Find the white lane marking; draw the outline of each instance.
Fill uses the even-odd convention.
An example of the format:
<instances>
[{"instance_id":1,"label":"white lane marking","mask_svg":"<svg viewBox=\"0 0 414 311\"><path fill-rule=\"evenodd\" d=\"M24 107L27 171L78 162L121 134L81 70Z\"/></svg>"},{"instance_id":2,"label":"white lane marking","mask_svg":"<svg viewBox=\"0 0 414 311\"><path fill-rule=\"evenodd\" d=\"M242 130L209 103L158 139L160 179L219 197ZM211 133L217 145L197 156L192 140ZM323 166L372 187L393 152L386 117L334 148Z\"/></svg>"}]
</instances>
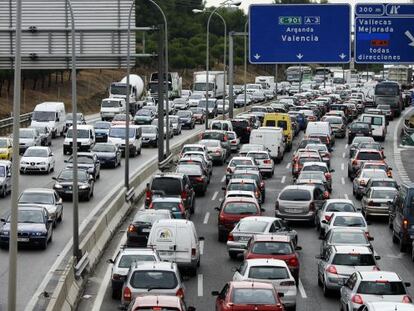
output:
<instances>
[{"instance_id":1,"label":"white lane marking","mask_svg":"<svg viewBox=\"0 0 414 311\"><path fill-rule=\"evenodd\" d=\"M202 297L203 295L203 274L198 274L198 297Z\"/></svg>"},{"instance_id":2,"label":"white lane marking","mask_svg":"<svg viewBox=\"0 0 414 311\"><path fill-rule=\"evenodd\" d=\"M286 169L289 169L291 165L290 161L286 166Z\"/></svg>"},{"instance_id":3,"label":"white lane marking","mask_svg":"<svg viewBox=\"0 0 414 311\"><path fill-rule=\"evenodd\" d=\"M219 202L222 202L223 200L223 198L219 198Z\"/></svg>"},{"instance_id":4,"label":"white lane marking","mask_svg":"<svg viewBox=\"0 0 414 311\"><path fill-rule=\"evenodd\" d=\"M90 311L98 311L100 310L103 303L104 297L105 299L105 294L110 283L109 281L111 277L111 275L112 265L107 264L109 265L108 266L106 270L102 281L98 290L98 292L94 301L92 310ZM115 250L111 258L115 258L120 249L121 245L125 244L127 239L126 234L123 234L123 235L119 243L115 248Z\"/></svg>"},{"instance_id":5,"label":"white lane marking","mask_svg":"<svg viewBox=\"0 0 414 311\"><path fill-rule=\"evenodd\" d=\"M344 163L341 163L341 170L344 170L345 168Z\"/></svg>"},{"instance_id":6,"label":"white lane marking","mask_svg":"<svg viewBox=\"0 0 414 311\"><path fill-rule=\"evenodd\" d=\"M347 149L348 148L348 144L345 144L345 149Z\"/></svg>"},{"instance_id":7,"label":"white lane marking","mask_svg":"<svg viewBox=\"0 0 414 311\"><path fill-rule=\"evenodd\" d=\"M345 181L344 177L341 177L341 182L344 186L345 185Z\"/></svg>"},{"instance_id":8,"label":"white lane marking","mask_svg":"<svg viewBox=\"0 0 414 311\"><path fill-rule=\"evenodd\" d=\"M213 201L216 200L218 193L218 191L216 191L213 195L211 200Z\"/></svg>"},{"instance_id":9,"label":"white lane marking","mask_svg":"<svg viewBox=\"0 0 414 311\"><path fill-rule=\"evenodd\" d=\"M344 158L346 157L346 153L344 152L342 155L343 159Z\"/></svg>"},{"instance_id":10,"label":"white lane marking","mask_svg":"<svg viewBox=\"0 0 414 311\"><path fill-rule=\"evenodd\" d=\"M203 223L206 224L207 224L210 216L210 214L208 211L205 215Z\"/></svg>"},{"instance_id":11,"label":"white lane marking","mask_svg":"<svg viewBox=\"0 0 414 311\"><path fill-rule=\"evenodd\" d=\"M281 180L282 185L284 182L285 184L286 177L287 176L283 176Z\"/></svg>"},{"instance_id":12,"label":"white lane marking","mask_svg":"<svg viewBox=\"0 0 414 311\"><path fill-rule=\"evenodd\" d=\"M307 295L303 286L301 279L299 279L299 281L298 288L300 293L302 297L302 298L306 299L307 297Z\"/></svg>"},{"instance_id":13,"label":"white lane marking","mask_svg":"<svg viewBox=\"0 0 414 311\"><path fill-rule=\"evenodd\" d=\"M200 255L203 255L204 253L204 247L205 241L200 241Z\"/></svg>"},{"instance_id":14,"label":"white lane marking","mask_svg":"<svg viewBox=\"0 0 414 311\"><path fill-rule=\"evenodd\" d=\"M221 180L221 182L225 182L226 178L226 176L224 175Z\"/></svg>"},{"instance_id":15,"label":"white lane marking","mask_svg":"<svg viewBox=\"0 0 414 311\"><path fill-rule=\"evenodd\" d=\"M344 194L345 199L348 200L349 200L348 194Z\"/></svg>"}]
</instances>

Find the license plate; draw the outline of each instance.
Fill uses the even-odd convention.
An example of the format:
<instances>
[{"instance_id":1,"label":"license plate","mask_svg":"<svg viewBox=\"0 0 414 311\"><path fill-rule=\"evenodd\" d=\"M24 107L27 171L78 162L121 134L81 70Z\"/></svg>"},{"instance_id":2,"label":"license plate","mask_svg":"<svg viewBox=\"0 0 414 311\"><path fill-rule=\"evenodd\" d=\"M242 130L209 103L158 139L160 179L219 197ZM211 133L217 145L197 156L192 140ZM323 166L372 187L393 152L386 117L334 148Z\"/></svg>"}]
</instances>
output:
<instances>
[{"instance_id":1,"label":"license plate","mask_svg":"<svg viewBox=\"0 0 414 311\"><path fill-rule=\"evenodd\" d=\"M356 133L356 136L363 136L363 133Z\"/></svg>"},{"instance_id":2,"label":"license plate","mask_svg":"<svg viewBox=\"0 0 414 311\"><path fill-rule=\"evenodd\" d=\"M247 241L251 238L246 236L242 236L238 238L240 239L238 240L243 241Z\"/></svg>"},{"instance_id":3,"label":"license plate","mask_svg":"<svg viewBox=\"0 0 414 311\"><path fill-rule=\"evenodd\" d=\"M301 210L299 209L286 209L286 212L291 213L301 213Z\"/></svg>"},{"instance_id":4,"label":"license plate","mask_svg":"<svg viewBox=\"0 0 414 311\"><path fill-rule=\"evenodd\" d=\"M143 231L141 232L146 233L148 233L152 230L147 228L146 228L141 230Z\"/></svg>"},{"instance_id":5,"label":"license plate","mask_svg":"<svg viewBox=\"0 0 414 311\"><path fill-rule=\"evenodd\" d=\"M18 238L17 241L20 242L29 242L29 238Z\"/></svg>"}]
</instances>

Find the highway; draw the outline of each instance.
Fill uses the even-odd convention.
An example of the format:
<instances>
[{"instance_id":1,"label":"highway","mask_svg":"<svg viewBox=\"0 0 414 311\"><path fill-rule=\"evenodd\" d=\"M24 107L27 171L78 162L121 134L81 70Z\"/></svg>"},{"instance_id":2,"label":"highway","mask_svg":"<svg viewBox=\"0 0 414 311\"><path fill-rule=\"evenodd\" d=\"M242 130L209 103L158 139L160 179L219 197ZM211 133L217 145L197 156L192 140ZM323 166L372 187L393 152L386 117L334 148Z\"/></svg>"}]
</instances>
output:
<instances>
[{"instance_id":1,"label":"highway","mask_svg":"<svg viewBox=\"0 0 414 311\"><path fill-rule=\"evenodd\" d=\"M185 279L187 305L195 306L197 310L204 311L215 310L215 299L210 293L214 290L220 290L226 282L232 279L232 268L240 265L242 261L234 261L229 258L225 244L217 241L217 213L214 209L222 199L223 195L221 188L224 183L225 166L215 166L212 179L205 197L197 197L196 210L191 220L195 223L199 236L205 237L201 267L198 271L198 276ZM325 298L317 283L317 261L314 256L319 254L320 241L316 229L308 226L294 223L290 225L298 231L299 243L303 248L299 253L301 267L297 309L301 311L316 310L330 311L339 309L338 296ZM113 258L124 240L128 221L132 219L134 215L130 215L129 219L123 224L104 254L93 276L89 279L88 284L78 309L79 311L100 310L105 311L116 310L121 301L111 299L110 272L110 264L106 263L106 259ZM370 226L370 233L375 239L373 243L375 250L381 257L379 264L380 270L388 270L397 272L405 281L412 282L414 278L413 264L408 254L402 254L392 242L391 235L386 219L373 219ZM352 196L352 185L347 176L348 146L345 139L337 139L331 162L334 170L333 177L333 191L330 198L348 198L353 200L359 207L361 203ZM266 201L263 206L266 210L265 215L274 216L274 205L277 195L284 186L292 183L290 163L292 152L285 155L284 161L276 166L274 177L266 180ZM395 179L400 182L399 174L394 161L394 143L396 127L399 119L390 122L386 140L383 144L388 163L394 168L393 174ZM293 151L303 135L302 132L294 141ZM414 295L413 289L409 288L409 294ZM144 202L140 202L137 208L141 208Z\"/></svg>"},{"instance_id":2,"label":"highway","mask_svg":"<svg viewBox=\"0 0 414 311\"><path fill-rule=\"evenodd\" d=\"M64 211L63 222L56 227L53 234L53 241L45 251L41 250L20 248L18 255L18 310L23 310L36 291L43 279L66 245L71 239L72 235L73 215L72 202L64 201ZM80 225L82 229L82 222L92 215L96 212L95 208L102 199L116 186L124 183L124 160L123 158L121 166L115 169L101 169L101 177L95 184L94 196L90 202L80 202L79 212ZM52 149L56 159L56 167L54 172L48 175L20 175L20 192L27 188L40 187L52 188L54 183L52 177L57 175L65 166L64 160L70 156L63 156L63 138L59 137L52 141ZM0 250L0 310L6 309L7 301L8 267L9 260L7 250ZM130 175L139 170L146 161L157 157L157 149L151 148L143 148L141 155L135 158L130 158ZM191 130L183 130L181 135L175 136L171 141L171 146L176 143L181 141L205 126L197 125L195 129ZM10 194L6 198L0 198L0 215L4 215L10 208ZM88 124L98 120L99 114L93 115L87 117Z\"/></svg>"}]
</instances>

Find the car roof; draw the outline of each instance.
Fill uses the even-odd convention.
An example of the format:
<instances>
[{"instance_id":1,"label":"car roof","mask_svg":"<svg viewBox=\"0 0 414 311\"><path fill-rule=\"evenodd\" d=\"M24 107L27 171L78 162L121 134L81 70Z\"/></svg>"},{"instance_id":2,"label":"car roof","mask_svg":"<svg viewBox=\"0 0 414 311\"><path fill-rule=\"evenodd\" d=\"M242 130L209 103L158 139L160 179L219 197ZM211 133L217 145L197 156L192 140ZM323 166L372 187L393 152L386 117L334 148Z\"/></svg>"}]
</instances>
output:
<instances>
[{"instance_id":1,"label":"car roof","mask_svg":"<svg viewBox=\"0 0 414 311\"><path fill-rule=\"evenodd\" d=\"M374 307L369 309L369 310L376 311L393 310L402 311L413 311L414 309L414 305L406 303L398 302L397 302L375 301L377 302L365 302L366 307L367 306Z\"/></svg>"},{"instance_id":2,"label":"car roof","mask_svg":"<svg viewBox=\"0 0 414 311\"><path fill-rule=\"evenodd\" d=\"M261 221L268 222L270 223L275 221L276 220L280 220L280 218L277 218L269 216L249 216L240 220L240 222L251 221Z\"/></svg>"},{"instance_id":3,"label":"car roof","mask_svg":"<svg viewBox=\"0 0 414 311\"><path fill-rule=\"evenodd\" d=\"M139 296L135 299L132 310L135 310L136 307L154 307L158 306L160 307L177 308L177 311L181 306L180 298L176 296L160 295L147 295L145 296Z\"/></svg>"},{"instance_id":4,"label":"car roof","mask_svg":"<svg viewBox=\"0 0 414 311\"><path fill-rule=\"evenodd\" d=\"M22 191L22 193L48 193L53 194L56 192L52 189L48 188L27 188Z\"/></svg>"},{"instance_id":5,"label":"car roof","mask_svg":"<svg viewBox=\"0 0 414 311\"><path fill-rule=\"evenodd\" d=\"M255 241L259 241L261 242L265 241L272 242L270 241L289 243L287 242L291 242L291 237L286 235L270 234L257 234L259 235L254 235L252 239Z\"/></svg>"},{"instance_id":6,"label":"car roof","mask_svg":"<svg viewBox=\"0 0 414 311\"><path fill-rule=\"evenodd\" d=\"M229 197L225 199L224 204L229 203L238 202L253 203L257 205L258 205L257 201L258 200L254 198L242 197Z\"/></svg>"},{"instance_id":7,"label":"car roof","mask_svg":"<svg viewBox=\"0 0 414 311\"><path fill-rule=\"evenodd\" d=\"M255 288L272 289L274 292L274 288L273 284L269 283L260 282L252 281L231 281L230 284L233 288Z\"/></svg>"},{"instance_id":8,"label":"car roof","mask_svg":"<svg viewBox=\"0 0 414 311\"><path fill-rule=\"evenodd\" d=\"M125 254L156 254L156 252L154 249L150 248L138 248L130 247L126 247L121 249L120 254L124 255Z\"/></svg>"},{"instance_id":9,"label":"car roof","mask_svg":"<svg viewBox=\"0 0 414 311\"><path fill-rule=\"evenodd\" d=\"M153 270L157 271L161 270L168 271L177 270L177 268L176 263L172 262L164 262L160 261L162 262L138 262L132 265L130 269L137 270Z\"/></svg>"},{"instance_id":10,"label":"car roof","mask_svg":"<svg viewBox=\"0 0 414 311\"><path fill-rule=\"evenodd\" d=\"M376 149L368 148L370 149L366 148L362 148L357 151L360 153L364 152L375 153L381 153L381 151Z\"/></svg>"},{"instance_id":11,"label":"car roof","mask_svg":"<svg viewBox=\"0 0 414 311\"><path fill-rule=\"evenodd\" d=\"M164 178L162 177L171 178L178 178L182 179L184 176L184 174L180 173L169 172L165 173L159 173L154 175L153 178L153 179L158 178Z\"/></svg>"},{"instance_id":12,"label":"car roof","mask_svg":"<svg viewBox=\"0 0 414 311\"><path fill-rule=\"evenodd\" d=\"M372 254L372 252L370 248L366 246L362 246L346 245L336 245L334 246L336 253L346 253L351 254L349 253L368 254Z\"/></svg>"},{"instance_id":13,"label":"car roof","mask_svg":"<svg viewBox=\"0 0 414 311\"><path fill-rule=\"evenodd\" d=\"M376 281L380 280L389 281L401 281L401 280L397 273L390 271L359 271L359 273L361 277L364 281Z\"/></svg>"},{"instance_id":14,"label":"car roof","mask_svg":"<svg viewBox=\"0 0 414 311\"><path fill-rule=\"evenodd\" d=\"M237 178L236 179L232 179L229 181L229 185L231 183L237 183L256 184L256 182L252 179L241 179Z\"/></svg>"},{"instance_id":15,"label":"car roof","mask_svg":"<svg viewBox=\"0 0 414 311\"><path fill-rule=\"evenodd\" d=\"M181 197L177 196L155 196L152 200L153 203L158 202L175 202L179 203L182 202L182 201Z\"/></svg>"},{"instance_id":16,"label":"car roof","mask_svg":"<svg viewBox=\"0 0 414 311\"><path fill-rule=\"evenodd\" d=\"M309 185L289 185L284 188L283 188L281 192L285 191L286 190L306 190L311 191L315 188L313 186Z\"/></svg>"},{"instance_id":17,"label":"car roof","mask_svg":"<svg viewBox=\"0 0 414 311\"><path fill-rule=\"evenodd\" d=\"M269 258L265 258L267 259L246 259L245 263L246 262L248 266L271 266L286 267L287 269L287 265L285 261L284 260Z\"/></svg>"},{"instance_id":18,"label":"car roof","mask_svg":"<svg viewBox=\"0 0 414 311\"><path fill-rule=\"evenodd\" d=\"M335 212L334 211L333 216L353 216L363 218L363 215L359 212Z\"/></svg>"},{"instance_id":19,"label":"car roof","mask_svg":"<svg viewBox=\"0 0 414 311\"><path fill-rule=\"evenodd\" d=\"M390 190L397 191L396 188L392 187L381 187L376 186L369 188L372 190L382 190L380 191Z\"/></svg>"},{"instance_id":20,"label":"car roof","mask_svg":"<svg viewBox=\"0 0 414 311\"><path fill-rule=\"evenodd\" d=\"M348 199L343 199L335 198L333 199L329 199L325 200L325 203L326 205L334 203L348 203L354 205L353 201Z\"/></svg>"}]
</instances>

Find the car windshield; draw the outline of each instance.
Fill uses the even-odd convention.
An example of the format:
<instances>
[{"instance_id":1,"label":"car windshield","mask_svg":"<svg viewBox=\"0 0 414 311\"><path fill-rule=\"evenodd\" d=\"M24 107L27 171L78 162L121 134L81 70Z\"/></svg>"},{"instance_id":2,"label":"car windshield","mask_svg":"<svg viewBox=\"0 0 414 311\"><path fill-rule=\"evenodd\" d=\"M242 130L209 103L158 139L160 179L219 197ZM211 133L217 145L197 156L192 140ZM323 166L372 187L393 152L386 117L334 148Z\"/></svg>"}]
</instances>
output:
<instances>
[{"instance_id":1,"label":"car windshield","mask_svg":"<svg viewBox=\"0 0 414 311\"><path fill-rule=\"evenodd\" d=\"M235 167L239 165L252 165L253 163L254 162L250 159L234 159L229 163L229 167Z\"/></svg>"},{"instance_id":2,"label":"car windshield","mask_svg":"<svg viewBox=\"0 0 414 311\"><path fill-rule=\"evenodd\" d=\"M152 262L157 261L154 255L144 254L130 254L126 255L123 255L120 259L118 266L120 268L130 268L131 265L136 262L148 262L148 261Z\"/></svg>"},{"instance_id":3,"label":"car windshield","mask_svg":"<svg viewBox=\"0 0 414 311\"><path fill-rule=\"evenodd\" d=\"M352 142L353 145L356 145L362 142L374 142L374 139L371 137L355 137Z\"/></svg>"},{"instance_id":4,"label":"car windshield","mask_svg":"<svg viewBox=\"0 0 414 311\"><path fill-rule=\"evenodd\" d=\"M117 147L111 144L105 144L97 143L99 144L95 144L95 145L92 150L92 151L97 152L115 152Z\"/></svg>"},{"instance_id":5,"label":"car windshield","mask_svg":"<svg viewBox=\"0 0 414 311\"><path fill-rule=\"evenodd\" d=\"M376 265L375 262L374 258L372 254L364 254L352 253L350 254L336 254L332 261L333 266L334 265L355 266L372 266Z\"/></svg>"},{"instance_id":6,"label":"car windshield","mask_svg":"<svg viewBox=\"0 0 414 311\"><path fill-rule=\"evenodd\" d=\"M377 105L377 109L384 110L390 110L391 109L390 105Z\"/></svg>"},{"instance_id":7,"label":"car windshield","mask_svg":"<svg viewBox=\"0 0 414 311\"><path fill-rule=\"evenodd\" d=\"M23 203L42 204L54 204L54 197L53 193L44 193L38 192L40 193L30 192L23 192L20 197L19 199L19 203Z\"/></svg>"},{"instance_id":8,"label":"car windshield","mask_svg":"<svg viewBox=\"0 0 414 311\"><path fill-rule=\"evenodd\" d=\"M206 101L204 100L200 100L198 104L198 108L199 107L205 108L206 106ZM214 108L216 104L216 102L212 101L208 101L208 108Z\"/></svg>"},{"instance_id":9,"label":"car windshield","mask_svg":"<svg viewBox=\"0 0 414 311\"><path fill-rule=\"evenodd\" d=\"M233 290L233 295L232 300L233 304L248 305L274 305L277 303L274 294L273 290L269 289L247 288L237 288Z\"/></svg>"},{"instance_id":10,"label":"car windshield","mask_svg":"<svg viewBox=\"0 0 414 311\"><path fill-rule=\"evenodd\" d=\"M310 201L311 199L311 195L310 191L306 190L296 189L287 189L280 194L279 200L290 201Z\"/></svg>"},{"instance_id":11,"label":"car windshield","mask_svg":"<svg viewBox=\"0 0 414 311\"><path fill-rule=\"evenodd\" d=\"M254 267L250 267L248 277L251 279L273 280L285 279L289 279L289 274L286 268L285 267L269 266L252 266Z\"/></svg>"},{"instance_id":12,"label":"car windshield","mask_svg":"<svg viewBox=\"0 0 414 311\"><path fill-rule=\"evenodd\" d=\"M73 170L71 169L67 169L63 171L62 171L59 176L58 179L64 181L72 181L73 179ZM84 170L78 170L78 180L80 181L84 181L88 180L88 173Z\"/></svg>"},{"instance_id":13,"label":"car windshield","mask_svg":"<svg viewBox=\"0 0 414 311\"><path fill-rule=\"evenodd\" d=\"M5 139L0 139L0 148L7 148L8 147L7 140Z\"/></svg>"},{"instance_id":14,"label":"car windshield","mask_svg":"<svg viewBox=\"0 0 414 311\"><path fill-rule=\"evenodd\" d=\"M361 231L357 230L355 232L351 231L347 232L334 232L331 237L330 242L333 244L339 244L360 245L364 245L368 243L365 233Z\"/></svg>"},{"instance_id":15,"label":"car windshield","mask_svg":"<svg viewBox=\"0 0 414 311\"><path fill-rule=\"evenodd\" d=\"M78 158L78 163L81 164L94 164L94 161L92 157L85 156L79 155ZM68 163L73 163L73 159L71 156L68 160Z\"/></svg>"},{"instance_id":16,"label":"car windshield","mask_svg":"<svg viewBox=\"0 0 414 311\"><path fill-rule=\"evenodd\" d=\"M154 191L162 191L167 195L181 195L181 191L182 191L181 187L181 183L180 179L176 178L160 177L161 178L156 178L152 181L151 190Z\"/></svg>"},{"instance_id":17,"label":"car windshield","mask_svg":"<svg viewBox=\"0 0 414 311\"><path fill-rule=\"evenodd\" d=\"M356 211L355 207L351 204L346 202L333 202L335 203L331 203L327 206L325 211L328 212L356 212Z\"/></svg>"},{"instance_id":18,"label":"car windshield","mask_svg":"<svg viewBox=\"0 0 414 311\"><path fill-rule=\"evenodd\" d=\"M207 147L220 147L220 141L212 139L210 140L204 140L200 141L200 145L201 144Z\"/></svg>"},{"instance_id":19,"label":"car windshield","mask_svg":"<svg viewBox=\"0 0 414 311\"><path fill-rule=\"evenodd\" d=\"M376 281L362 281L358 288L357 293L361 294L370 295L405 295L406 293L405 287L401 281L391 282L386 280L380 279Z\"/></svg>"},{"instance_id":20,"label":"car windshield","mask_svg":"<svg viewBox=\"0 0 414 311\"><path fill-rule=\"evenodd\" d=\"M4 166L0 166L0 177L5 177L5 167Z\"/></svg>"},{"instance_id":21,"label":"car windshield","mask_svg":"<svg viewBox=\"0 0 414 311\"><path fill-rule=\"evenodd\" d=\"M119 101L111 100L103 100L101 104L101 107L106 108L117 108L122 106L120 102Z\"/></svg>"},{"instance_id":22,"label":"car windshield","mask_svg":"<svg viewBox=\"0 0 414 311\"><path fill-rule=\"evenodd\" d=\"M111 128L109 133L109 137L116 138L125 138L126 130L126 128ZM133 138L135 135L135 130L134 128L130 128L129 131L129 138Z\"/></svg>"},{"instance_id":23,"label":"car windshield","mask_svg":"<svg viewBox=\"0 0 414 311\"><path fill-rule=\"evenodd\" d=\"M134 218L133 222L136 223L138 223L153 224L155 221L163 219L169 219L168 214L162 213L140 213Z\"/></svg>"},{"instance_id":24,"label":"car windshield","mask_svg":"<svg viewBox=\"0 0 414 311\"><path fill-rule=\"evenodd\" d=\"M229 184L227 190L230 191L249 191L254 192L255 190L255 185L252 183L245 183L241 182L239 183L234 182Z\"/></svg>"},{"instance_id":25,"label":"car windshield","mask_svg":"<svg viewBox=\"0 0 414 311\"><path fill-rule=\"evenodd\" d=\"M238 230L244 232L264 232L268 225L268 223L267 222L252 220L253 221L248 220L250 221L243 221L238 224L237 229Z\"/></svg>"},{"instance_id":26,"label":"car windshield","mask_svg":"<svg viewBox=\"0 0 414 311\"><path fill-rule=\"evenodd\" d=\"M50 111L34 111L32 117L33 120L36 121L41 122L54 121L56 116L56 112Z\"/></svg>"},{"instance_id":27,"label":"car windshield","mask_svg":"<svg viewBox=\"0 0 414 311\"><path fill-rule=\"evenodd\" d=\"M373 171L364 170L361 174L361 178L387 178L387 175L385 171L383 170L371 170Z\"/></svg>"},{"instance_id":28,"label":"car windshield","mask_svg":"<svg viewBox=\"0 0 414 311\"><path fill-rule=\"evenodd\" d=\"M233 202L226 204L224 207L224 213L229 214L235 214L246 215L250 214L254 215L258 213L258 209L256 205L252 203L242 202Z\"/></svg>"},{"instance_id":29,"label":"car windshield","mask_svg":"<svg viewBox=\"0 0 414 311\"><path fill-rule=\"evenodd\" d=\"M24 157L48 157L48 151L47 149L39 148L28 148L24 154Z\"/></svg>"},{"instance_id":30,"label":"car windshield","mask_svg":"<svg viewBox=\"0 0 414 311\"><path fill-rule=\"evenodd\" d=\"M34 132L35 131L31 130L20 129L19 134L19 138L33 138L34 136Z\"/></svg>"},{"instance_id":31,"label":"car windshield","mask_svg":"<svg viewBox=\"0 0 414 311\"><path fill-rule=\"evenodd\" d=\"M268 159L270 158L268 154L266 153L248 153L247 157L251 157L258 160L263 160Z\"/></svg>"},{"instance_id":32,"label":"car windshield","mask_svg":"<svg viewBox=\"0 0 414 311\"><path fill-rule=\"evenodd\" d=\"M139 110L136 114L138 116L149 116L151 115L151 111L147 109L143 109Z\"/></svg>"},{"instance_id":33,"label":"car windshield","mask_svg":"<svg viewBox=\"0 0 414 311\"><path fill-rule=\"evenodd\" d=\"M372 181L371 183L371 187L390 187L397 188L397 183L395 181L391 180L378 180L376 181Z\"/></svg>"},{"instance_id":34,"label":"car windshield","mask_svg":"<svg viewBox=\"0 0 414 311\"><path fill-rule=\"evenodd\" d=\"M77 138L86 139L84 138L89 138L89 130L83 129L78 129L77 132ZM69 129L67 132L67 138L73 138L73 133L72 129Z\"/></svg>"},{"instance_id":35,"label":"car windshield","mask_svg":"<svg viewBox=\"0 0 414 311\"><path fill-rule=\"evenodd\" d=\"M191 175L194 176L194 175L199 176L203 175L201 168L198 166L187 162L187 164L183 163L179 163L182 165L178 165L176 171L177 172L185 174L191 176Z\"/></svg>"},{"instance_id":36,"label":"car windshield","mask_svg":"<svg viewBox=\"0 0 414 311\"><path fill-rule=\"evenodd\" d=\"M181 110L177 112L176 115L180 117L191 117L191 111L189 111Z\"/></svg>"},{"instance_id":37,"label":"car windshield","mask_svg":"<svg viewBox=\"0 0 414 311\"><path fill-rule=\"evenodd\" d=\"M367 225L366 224L362 217L354 216L336 216L333 223L334 226L353 227L364 227Z\"/></svg>"},{"instance_id":38,"label":"car windshield","mask_svg":"<svg viewBox=\"0 0 414 311\"><path fill-rule=\"evenodd\" d=\"M151 270L149 271L135 271L132 275L130 280L130 284L133 288L140 289L144 289L148 291L152 289L173 289L177 287L178 283L177 277L174 272L168 271L159 271Z\"/></svg>"},{"instance_id":39,"label":"car windshield","mask_svg":"<svg viewBox=\"0 0 414 311\"><path fill-rule=\"evenodd\" d=\"M36 210L23 210L19 209L18 212L18 222L21 223L45 223L44 215L40 209ZM7 219L7 222L10 222L10 215Z\"/></svg>"},{"instance_id":40,"label":"car windshield","mask_svg":"<svg viewBox=\"0 0 414 311\"><path fill-rule=\"evenodd\" d=\"M251 252L255 254L268 255L285 255L292 254L293 250L290 243L284 242L273 241L273 242L269 241L267 242L258 242L254 243L253 247Z\"/></svg>"},{"instance_id":41,"label":"car windshield","mask_svg":"<svg viewBox=\"0 0 414 311\"><path fill-rule=\"evenodd\" d=\"M94 128L97 129L109 129L111 126L112 125L108 122L97 122L94 124Z\"/></svg>"},{"instance_id":42,"label":"car windshield","mask_svg":"<svg viewBox=\"0 0 414 311\"><path fill-rule=\"evenodd\" d=\"M318 165L308 165L303 167L302 172L306 172L310 171L317 172L319 171L324 173L328 172L328 170L326 166Z\"/></svg>"},{"instance_id":43,"label":"car windshield","mask_svg":"<svg viewBox=\"0 0 414 311\"><path fill-rule=\"evenodd\" d=\"M382 160L382 156L381 153L377 152L359 152L357 158L355 159L360 160L365 160L363 161L370 160Z\"/></svg>"},{"instance_id":44,"label":"car windshield","mask_svg":"<svg viewBox=\"0 0 414 311\"><path fill-rule=\"evenodd\" d=\"M351 129L366 129L368 130L369 128L369 124L367 123L354 123L350 125Z\"/></svg>"},{"instance_id":45,"label":"car windshield","mask_svg":"<svg viewBox=\"0 0 414 311\"><path fill-rule=\"evenodd\" d=\"M393 198L397 195L397 191L396 189L384 190L385 189L379 190L379 189L377 190L373 190L371 196L371 198L382 199L395 199Z\"/></svg>"}]
</instances>

